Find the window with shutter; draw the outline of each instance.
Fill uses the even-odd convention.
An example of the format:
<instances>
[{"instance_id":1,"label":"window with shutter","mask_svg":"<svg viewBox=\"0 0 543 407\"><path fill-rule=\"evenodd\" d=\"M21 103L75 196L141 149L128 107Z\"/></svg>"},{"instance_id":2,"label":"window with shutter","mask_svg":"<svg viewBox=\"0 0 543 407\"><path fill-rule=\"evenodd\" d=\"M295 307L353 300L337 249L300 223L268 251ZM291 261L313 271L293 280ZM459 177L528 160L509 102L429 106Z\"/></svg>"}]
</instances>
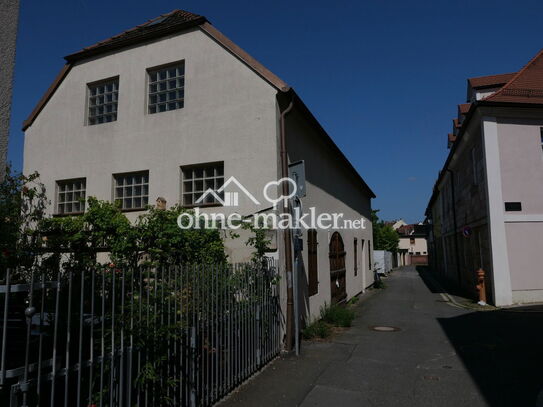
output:
<instances>
[{"instance_id":1,"label":"window with shutter","mask_svg":"<svg viewBox=\"0 0 543 407\"><path fill-rule=\"evenodd\" d=\"M317 239L317 230L311 228L308 232L308 291L309 297L318 293L318 258L317 254L318 250L317 248L318 244Z\"/></svg>"}]
</instances>

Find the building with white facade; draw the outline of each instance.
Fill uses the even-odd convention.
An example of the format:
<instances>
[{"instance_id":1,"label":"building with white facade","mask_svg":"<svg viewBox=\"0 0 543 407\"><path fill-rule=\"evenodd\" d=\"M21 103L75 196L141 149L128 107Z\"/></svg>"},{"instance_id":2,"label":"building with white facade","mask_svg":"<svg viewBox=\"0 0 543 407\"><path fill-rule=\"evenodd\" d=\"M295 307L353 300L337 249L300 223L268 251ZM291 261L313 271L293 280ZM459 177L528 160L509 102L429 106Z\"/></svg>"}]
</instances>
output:
<instances>
[{"instance_id":1,"label":"building with white facade","mask_svg":"<svg viewBox=\"0 0 543 407\"><path fill-rule=\"evenodd\" d=\"M80 198L92 196L118 202L132 220L159 197L165 198L168 206L178 203L187 207L202 207L204 211L238 212L245 216L272 209L262 189L267 183L284 177L287 165L301 160L305 161L306 195L302 200L305 208L315 207L318 213L331 212L342 213L345 219L365 219L365 229L326 230L303 230L303 258L301 272L303 308L307 314L316 316L324 302L343 301L360 293L374 282L371 267L372 233L370 218L372 191L353 167L292 88L218 31L204 17L180 10L176 10L65 57L66 64L25 123L24 172L38 171L51 199L50 214L56 216L78 215L86 209ZM274 239L277 257L283 269L292 270L286 235L279 230ZM237 206L225 206L216 198L226 195L218 189L232 176L255 198L237 189L230 196ZM229 257L234 262L247 260L251 253L242 239L226 240ZM196 203L202 194L210 189L218 194L206 196L204 204ZM276 186L271 193L276 197L281 193Z\"/></svg>"}]
</instances>

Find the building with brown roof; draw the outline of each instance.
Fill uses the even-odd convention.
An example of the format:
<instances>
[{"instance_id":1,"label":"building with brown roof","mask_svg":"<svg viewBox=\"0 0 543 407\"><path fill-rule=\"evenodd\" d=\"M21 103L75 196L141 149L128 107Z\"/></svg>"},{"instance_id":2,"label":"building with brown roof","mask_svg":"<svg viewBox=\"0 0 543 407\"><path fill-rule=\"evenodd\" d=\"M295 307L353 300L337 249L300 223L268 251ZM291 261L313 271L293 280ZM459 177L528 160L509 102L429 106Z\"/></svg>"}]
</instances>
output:
<instances>
[{"instance_id":1,"label":"building with brown roof","mask_svg":"<svg viewBox=\"0 0 543 407\"><path fill-rule=\"evenodd\" d=\"M448 136L449 154L436 182L426 212L430 224L429 239L429 251L433 268L477 298L475 270L482 268L486 273L488 298L497 305L543 301L543 270L540 253L543 249L543 184L543 51L539 53L518 72L467 79L467 103L458 106L458 127L456 132Z\"/></svg>"},{"instance_id":2,"label":"building with brown roof","mask_svg":"<svg viewBox=\"0 0 543 407\"><path fill-rule=\"evenodd\" d=\"M365 219L365 229L325 230L304 230L300 279L303 308L307 316L316 316L324 303L344 301L362 292L373 283L372 262L371 200L375 195L292 88L220 32L202 16L180 10L175 10L65 57L66 63L55 80L25 122L24 172L39 171L52 203L48 210L51 215L75 216L86 209L80 198L91 196L117 202L132 220L159 197L170 206L201 207L203 212L236 213L249 216L273 209L268 196L286 195L276 186L264 192L266 184L287 176L289 163L304 161L306 186L303 202L305 208L316 207L321 212L342 212L346 219ZM279 230L271 236L276 250L270 253L290 275L293 267L291 233ZM243 238L225 240L230 259L234 262L249 260L252 251ZM233 177L249 192L219 190Z\"/></svg>"},{"instance_id":3,"label":"building with brown roof","mask_svg":"<svg viewBox=\"0 0 543 407\"><path fill-rule=\"evenodd\" d=\"M395 264L399 266L416 265L424 265L428 264L428 259L427 236L426 225L420 224L405 224L405 222L402 224L396 223L393 227L397 232L399 236L399 245Z\"/></svg>"}]
</instances>

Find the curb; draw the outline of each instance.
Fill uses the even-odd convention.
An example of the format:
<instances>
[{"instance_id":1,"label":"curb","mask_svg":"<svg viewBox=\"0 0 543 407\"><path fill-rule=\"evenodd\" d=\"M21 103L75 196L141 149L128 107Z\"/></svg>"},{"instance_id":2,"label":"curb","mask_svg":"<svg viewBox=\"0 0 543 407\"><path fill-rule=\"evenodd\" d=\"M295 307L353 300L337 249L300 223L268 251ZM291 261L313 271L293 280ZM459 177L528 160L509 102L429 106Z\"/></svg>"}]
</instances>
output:
<instances>
[{"instance_id":1,"label":"curb","mask_svg":"<svg viewBox=\"0 0 543 407\"><path fill-rule=\"evenodd\" d=\"M466 304L458 302L453 296L446 291L443 287L433 276L429 276L435 286L441 291L439 294L448 304L459 308L484 312L497 310L498 308L491 305L481 306L477 304Z\"/></svg>"}]
</instances>

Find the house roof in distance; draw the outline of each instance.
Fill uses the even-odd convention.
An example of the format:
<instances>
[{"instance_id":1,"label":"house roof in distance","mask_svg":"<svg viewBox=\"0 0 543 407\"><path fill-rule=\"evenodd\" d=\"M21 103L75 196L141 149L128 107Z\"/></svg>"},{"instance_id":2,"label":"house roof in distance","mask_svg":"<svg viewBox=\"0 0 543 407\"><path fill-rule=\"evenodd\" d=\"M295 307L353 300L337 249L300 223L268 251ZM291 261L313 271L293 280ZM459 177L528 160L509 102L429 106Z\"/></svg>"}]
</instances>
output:
<instances>
[{"instance_id":1,"label":"house roof in distance","mask_svg":"<svg viewBox=\"0 0 543 407\"><path fill-rule=\"evenodd\" d=\"M462 115L466 115L468 112L471 106L471 103L466 103L462 104L459 104L458 106L458 110L459 116Z\"/></svg>"},{"instance_id":2,"label":"house roof in distance","mask_svg":"<svg viewBox=\"0 0 543 407\"><path fill-rule=\"evenodd\" d=\"M515 73L505 73L507 74L502 74L483 76L479 77L469 78L468 82L472 89L480 89L484 88L495 87L506 84L510 80L517 74Z\"/></svg>"},{"instance_id":3,"label":"house roof in distance","mask_svg":"<svg viewBox=\"0 0 543 407\"><path fill-rule=\"evenodd\" d=\"M498 102L523 103L532 104L539 104L543 103L543 50L542 50L531 60L500 89L491 95L483 99L483 101Z\"/></svg>"}]
</instances>

